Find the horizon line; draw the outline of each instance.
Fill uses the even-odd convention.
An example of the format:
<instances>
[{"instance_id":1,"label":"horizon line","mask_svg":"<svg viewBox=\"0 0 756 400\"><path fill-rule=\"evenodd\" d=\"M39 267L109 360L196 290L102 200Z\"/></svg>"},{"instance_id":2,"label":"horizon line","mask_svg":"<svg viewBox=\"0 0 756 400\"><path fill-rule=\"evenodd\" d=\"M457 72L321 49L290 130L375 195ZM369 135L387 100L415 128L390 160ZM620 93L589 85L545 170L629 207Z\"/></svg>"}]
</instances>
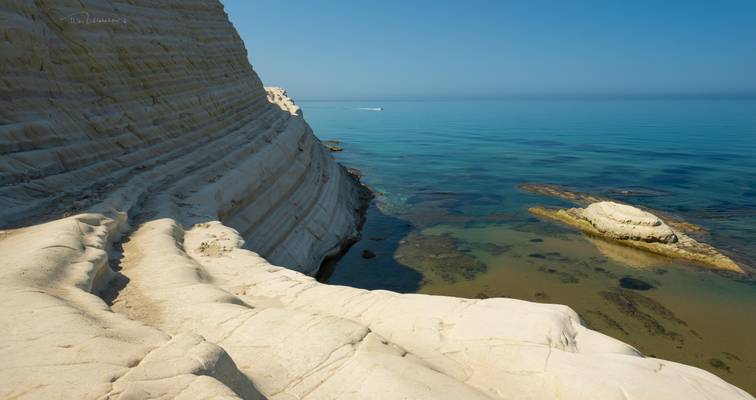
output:
<instances>
[{"instance_id":1,"label":"horizon line","mask_svg":"<svg viewBox=\"0 0 756 400\"><path fill-rule=\"evenodd\" d=\"M470 94L448 95L408 95L386 96L335 96L331 97L325 96L311 96L297 97L295 101L421 101L475 100L571 100L660 100L664 99L737 100L756 99L756 92L745 91L747 92L702 92L680 93L584 93L522 93L500 94L480 94L476 95Z\"/></svg>"}]
</instances>

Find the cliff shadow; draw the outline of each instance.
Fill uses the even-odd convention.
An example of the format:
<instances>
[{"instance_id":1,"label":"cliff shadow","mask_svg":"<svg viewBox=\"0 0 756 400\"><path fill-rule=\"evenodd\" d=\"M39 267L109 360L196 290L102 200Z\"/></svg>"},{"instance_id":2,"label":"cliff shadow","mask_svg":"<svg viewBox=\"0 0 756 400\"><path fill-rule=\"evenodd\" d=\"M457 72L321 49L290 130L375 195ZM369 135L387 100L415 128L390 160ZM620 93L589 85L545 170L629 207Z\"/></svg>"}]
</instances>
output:
<instances>
[{"instance_id":1,"label":"cliff shadow","mask_svg":"<svg viewBox=\"0 0 756 400\"><path fill-rule=\"evenodd\" d=\"M336 285L342 285L371 290L378 289L389 290L401 293L416 293L423 278L421 273L397 261L394 256L400 243L413 229L413 225L408 221L385 214L376 206L375 201L371 201L366 214L366 219L360 239L354 243L339 257L335 257L327 260L322 264L316 277L319 282Z\"/></svg>"}]
</instances>

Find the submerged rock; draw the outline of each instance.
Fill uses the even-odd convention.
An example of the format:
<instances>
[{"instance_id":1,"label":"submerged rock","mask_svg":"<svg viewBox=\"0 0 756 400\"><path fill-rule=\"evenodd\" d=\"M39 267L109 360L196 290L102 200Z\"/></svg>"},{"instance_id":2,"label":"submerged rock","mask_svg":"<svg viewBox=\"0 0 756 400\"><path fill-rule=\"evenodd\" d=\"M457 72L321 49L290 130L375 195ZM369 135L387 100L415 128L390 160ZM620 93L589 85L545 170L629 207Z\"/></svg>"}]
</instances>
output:
<instances>
[{"instance_id":1,"label":"submerged rock","mask_svg":"<svg viewBox=\"0 0 756 400\"><path fill-rule=\"evenodd\" d=\"M519 189L531 193L545 196L558 198L582 205L586 205L603 200L605 199L586 193L578 192L569 190L564 186L553 184L523 183L518 186Z\"/></svg>"},{"instance_id":2,"label":"submerged rock","mask_svg":"<svg viewBox=\"0 0 756 400\"><path fill-rule=\"evenodd\" d=\"M617 188L608 190L607 194L616 196L627 197L655 197L668 196L673 194L667 191L652 188L642 187L627 187L623 188Z\"/></svg>"}]
</instances>

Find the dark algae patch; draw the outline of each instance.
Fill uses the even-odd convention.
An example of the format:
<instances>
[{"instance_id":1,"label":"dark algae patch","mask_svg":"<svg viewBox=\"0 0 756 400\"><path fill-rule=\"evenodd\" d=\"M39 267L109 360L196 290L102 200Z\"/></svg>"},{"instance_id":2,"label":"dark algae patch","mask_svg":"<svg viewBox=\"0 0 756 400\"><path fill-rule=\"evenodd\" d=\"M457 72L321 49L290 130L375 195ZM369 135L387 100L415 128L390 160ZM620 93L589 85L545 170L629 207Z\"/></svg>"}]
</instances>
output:
<instances>
[{"instance_id":1,"label":"dark algae patch","mask_svg":"<svg viewBox=\"0 0 756 400\"><path fill-rule=\"evenodd\" d=\"M550 296L546 293L541 291L534 293L534 297L537 301L542 302L547 302L550 300Z\"/></svg>"},{"instance_id":2,"label":"dark algae patch","mask_svg":"<svg viewBox=\"0 0 756 400\"><path fill-rule=\"evenodd\" d=\"M622 288L636 290L641 291L645 291L654 288L654 286L640 279L635 278L631 277L624 277L619 279L619 283Z\"/></svg>"},{"instance_id":3,"label":"dark algae patch","mask_svg":"<svg viewBox=\"0 0 756 400\"><path fill-rule=\"evenodd\" d=\"M629 334L621 325L620 323L605 313L599 310L590 310L583 314L583 319L586 324L586 326L592 329L602 331L608 331L608 333L614 333L613 331L619 332L625 335Z\"/></svg>"},{"instance_id":4,"label":"dark algae patch","mask_svg":"<svg viewBox=\"0 0 756 400\"><path fill-rule=\"evenodd\" d=\"M612 291L604 291L600 293L604 300L616 307L622 314L641 323L645 328L648 334L656 336L663 336L681 345L684 340L680 334L667 328L662 322L669 323L680 326L688 326L685 322L677 318L673 312L654 300L650 298L628 290L619 289Z\"/></svg>"},{"instance_id":5,"label":"dark algae patch","mask_svg":"<svg viewBox=\"0 0 756 400\"><path fill-rule=\"evenodd\" d=\"M453 283L463 280L473 280L477 274L486 272L487 268L486 264L467 253L460 250L460 242L450 234L444 233L437 235L427 235L420 233L412 233L400 242L400 246L395 255L398 261L422 273L426 283L435 279L440 279L448 283Z\"/></svg>"},{"instance_id":6,"label":"dark algae patch","mask_svg":"<svg viewBox=\"0 0 756 400\"><path fill-rule=\"evenodd\" d=\"M561 283L570 284L575 284L580 282L580 279L573 274L568 272L560 271L554 268L544 267L539 267L538 270L548 274L552 274L557 277Z\"/></svg>"},{"instance_id":7,"label":"dark algae patch","mask_svg":"<svg viewBox=\"0 0 756 400\"><path fill-rule=\"evenodd\" d=\"M470 248L482 251L491 255L496 256L503 254L511 250L512 246L510 245L505 245L494 243L489 242L483 243L479 243L476 242L467 244Z\"/></svg>"},{"instance_id":8,"label":"dark algae patch","mask_svg":"<svg viewBox=\"0 0 756 400\"><path fill-rule=\"evenodd\" d=\"M712 358L710 359L709 360L709 364L713 367L717 369L726 370L724 371L730 372L730 367L725 362L718 358Z\"/></svg>"}]
</instances>

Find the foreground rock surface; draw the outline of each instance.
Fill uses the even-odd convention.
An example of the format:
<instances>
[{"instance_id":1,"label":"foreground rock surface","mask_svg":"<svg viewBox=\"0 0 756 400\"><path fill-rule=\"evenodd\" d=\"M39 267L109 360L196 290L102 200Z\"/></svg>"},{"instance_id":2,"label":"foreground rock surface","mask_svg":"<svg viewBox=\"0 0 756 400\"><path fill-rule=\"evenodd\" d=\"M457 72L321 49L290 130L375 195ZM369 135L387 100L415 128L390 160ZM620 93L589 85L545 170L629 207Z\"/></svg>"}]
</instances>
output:
<instances>
[{"instance_id":1,"label":"foreground rock surface","mask_svg":"<svg viewBox=\"0 0 756 400\"><path fill-rule=\"evenodd\" d=\"M577 228L591 235L615 241L620 244L671 257L695 261L715 268L742 273L744 271L735 262L710 245L699 242L680 231L672 228L655 215L631 206L607 201L591 203L586 208L554 209L539 207L535 207L528 209L532 214L556 220Z\"/></svg>"},{"instance_id":2,"label":"foreground rock surface","mask_svg":"<svg viewBox=\"0 0 756 400\"><path fill-rule=\"evenodd\" d=\"M1 63L4 72L0 100L0 222L9 229L0 233L0 398L29 399L212 399L596 399L753 399L749 395L705 371L672 362L644 357L630 346L582 326L579 317L569 307L503 299L471 300L364 290L320 284L306 275L356 231L361 190L312 134L299 109L280 88L265 90L246 60L246 51L217 1L152 2L135 0L87 2L5 2L0 8L5 30ZM71 24L66 16L82 13L124 16L126 22L115 24Z\"/></svg>"}]
</instances>

